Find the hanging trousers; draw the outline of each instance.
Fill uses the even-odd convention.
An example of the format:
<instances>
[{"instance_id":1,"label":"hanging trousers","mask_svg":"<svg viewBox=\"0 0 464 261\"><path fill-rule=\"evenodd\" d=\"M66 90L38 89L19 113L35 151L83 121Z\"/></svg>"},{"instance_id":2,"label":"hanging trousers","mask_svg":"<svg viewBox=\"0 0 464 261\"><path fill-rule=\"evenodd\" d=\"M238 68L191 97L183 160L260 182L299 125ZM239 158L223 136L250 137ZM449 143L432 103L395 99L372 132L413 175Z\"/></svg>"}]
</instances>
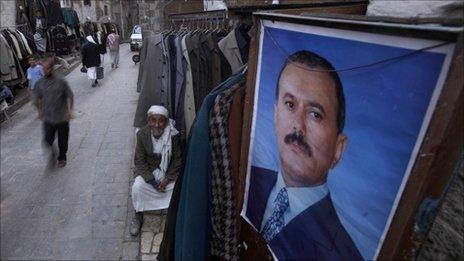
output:
<instances>
[{"instance_id":1,"label":"hanging trousers","mask_svg":"<svg viewBox=\"0 0 464 261\"><path fill-rule=\"evenodd\" d=\"M44 122L44 141L45 141L47 145L52 146L55 138L55 134L57 131L58 135L58 140L59 154L58 159L59 161L64 160L66 160L66 155L68 147L69 129L69 122L53 123Z\"/></svg>"}]
</instances>

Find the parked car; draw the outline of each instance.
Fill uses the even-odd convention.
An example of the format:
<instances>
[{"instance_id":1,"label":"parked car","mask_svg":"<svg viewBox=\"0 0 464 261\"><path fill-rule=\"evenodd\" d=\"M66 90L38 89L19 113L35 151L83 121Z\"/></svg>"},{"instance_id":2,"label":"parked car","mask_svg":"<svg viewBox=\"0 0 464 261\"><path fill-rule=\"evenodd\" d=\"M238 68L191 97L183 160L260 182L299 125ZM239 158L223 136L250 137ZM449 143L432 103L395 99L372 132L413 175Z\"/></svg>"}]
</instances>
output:
<instances>
[{"instance_id":1,"label":"parked car","mask_svg":"<svg viewBox=\"0 0 464 261\"><path fill-rule=\"evenodd\" d=\"M140 25L135 25L132 31L132 33L130 37L131 40L130 45L130 50L132 51L136 51L141 49L142 43L142 29Z\"/></svg>"}]
</instances>

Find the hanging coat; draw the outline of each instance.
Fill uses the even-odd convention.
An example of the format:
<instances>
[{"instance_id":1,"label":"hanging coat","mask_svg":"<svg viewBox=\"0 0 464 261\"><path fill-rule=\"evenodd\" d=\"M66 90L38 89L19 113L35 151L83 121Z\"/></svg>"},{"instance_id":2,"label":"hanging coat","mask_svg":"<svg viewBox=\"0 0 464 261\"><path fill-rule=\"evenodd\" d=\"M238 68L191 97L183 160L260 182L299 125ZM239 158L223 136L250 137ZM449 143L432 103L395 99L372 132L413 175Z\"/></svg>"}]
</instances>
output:
<instances>
[{"instance_id":1,"label":"hanging coat","mask_svg":"<svg viewBox=\"0 0 464 261\"><path fill-rule=\"evenodd\" d=\"M140 128L146 125L147 121L147 112L151 105L160 105L168 107L168 97L166 91L166 86L163 86L163 77L169 77L163 74L163 68L167 62L165 54L163 50L163 35L159 33L152 36L147 39L147 43L146 56L143 68L139 68L139 70L143 70L141 73L140 83L141 89L134 120L134 127Z\"/></svg>"}]
</instances>

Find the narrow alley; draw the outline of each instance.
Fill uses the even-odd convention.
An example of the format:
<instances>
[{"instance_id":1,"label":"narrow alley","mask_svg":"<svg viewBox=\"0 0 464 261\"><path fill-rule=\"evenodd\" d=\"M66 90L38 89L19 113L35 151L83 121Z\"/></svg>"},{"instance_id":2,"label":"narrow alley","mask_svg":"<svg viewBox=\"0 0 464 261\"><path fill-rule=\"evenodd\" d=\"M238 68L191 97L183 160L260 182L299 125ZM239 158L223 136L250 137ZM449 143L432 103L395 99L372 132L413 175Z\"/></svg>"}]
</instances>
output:
<instances>
[{"instance_id":1,"label":"narrow alley","mask_svg":"<svg viewBox=\"0 0 464 261\"><path fill-rule=\"evenodd\" d=\"M121 46L120 68L112 71L108 55L105 59L105 77L97 88L92 88L86 74L81 73L78 67L65 77L75 95L74 118L71 122L67 167L50 169L46 167L47 161L41 147L42 131L42 122L38 119L36 109L29 103L19 109L9 122L3 122L1 126L1 259L20 259L25 260L38 259L55 260L72 259L77 260L100 259L135 259L139 250L138 238L130 238L127 222L131 213L129 184L132 173L131 169L135 136L132 124L138 96L136 88L138 65L134 65L128 43Z\"/></svg>"}]
</instances>

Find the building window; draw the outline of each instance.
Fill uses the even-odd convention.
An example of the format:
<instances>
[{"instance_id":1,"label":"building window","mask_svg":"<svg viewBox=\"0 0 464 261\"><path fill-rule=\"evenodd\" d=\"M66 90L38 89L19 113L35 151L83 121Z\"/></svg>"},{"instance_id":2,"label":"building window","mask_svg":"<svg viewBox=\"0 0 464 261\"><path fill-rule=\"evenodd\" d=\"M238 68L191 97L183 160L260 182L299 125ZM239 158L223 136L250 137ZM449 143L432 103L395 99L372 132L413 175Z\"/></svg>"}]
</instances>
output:
<instances>
[{"instance_id":1,"label":"building window","mask_svg":"<svg viewBox=\"0 0 464 261\"><path fill-rule=\"evenodd\" d=\"M104 5L104 15L107 16L108 16L108 6L106 5Z\"/></svg>"},{"instance_id":2,"label":"building window","mask_svg":"<svg viewBox=\"0 0 464 261\"><path fill-rule=\"evenodd\" d=\"M84 0L84 5L92 6L91 5L91 0Z\"/></svg>"}]
</instances>

